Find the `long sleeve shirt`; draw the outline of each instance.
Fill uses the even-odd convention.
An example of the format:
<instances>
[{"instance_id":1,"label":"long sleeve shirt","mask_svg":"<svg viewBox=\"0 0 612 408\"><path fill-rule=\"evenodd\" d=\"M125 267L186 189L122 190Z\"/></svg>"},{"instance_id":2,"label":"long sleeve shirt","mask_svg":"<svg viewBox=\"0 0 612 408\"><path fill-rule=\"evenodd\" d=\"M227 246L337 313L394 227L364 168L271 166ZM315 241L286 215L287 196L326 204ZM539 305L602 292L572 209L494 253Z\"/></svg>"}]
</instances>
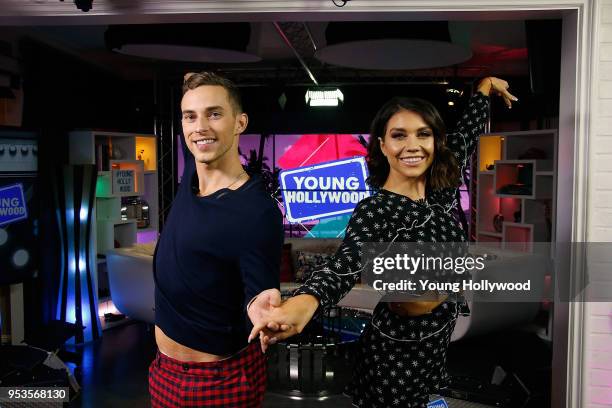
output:
<instances>
[{"instance_id":1,"label":"long sleeve shirt","mask_svg":"<svg viewBox=\"0 0 612 408\"><path fill-rule=\"evenodd\" d=\"M278 207L264 188L260 177L253 177L236 190L222 189L209 196L199 198L192 190L192 185L197 185L197 176L192 156L188 156L183 179L156 249L154 263L156 323L166 335L182 345L201 351L218 355L231 355L247 345L246 341L251 325L246 313L246 306L252 298L265 289L279 288L279 271L281 250L283 241L282 216Z\"/></svg>"}]
</instances>

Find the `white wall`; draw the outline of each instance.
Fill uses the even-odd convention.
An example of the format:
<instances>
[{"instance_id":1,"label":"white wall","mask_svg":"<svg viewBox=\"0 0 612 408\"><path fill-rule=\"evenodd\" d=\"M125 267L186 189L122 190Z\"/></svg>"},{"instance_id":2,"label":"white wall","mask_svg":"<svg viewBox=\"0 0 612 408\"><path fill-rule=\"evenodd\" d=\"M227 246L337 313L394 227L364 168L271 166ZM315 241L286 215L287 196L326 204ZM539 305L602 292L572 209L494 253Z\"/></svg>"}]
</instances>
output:
<instances>
[{"instance_id":1,"label":"white wall","mask_svg":"<svg viewBox=\"0 0 612 408\"><path fill-rule=\"evenodd\" d=\"M594 86L591 103L592 109L590 113L592 136L590 144L590 174L588 214L588 242L612 242L612 0L602 0L597 4L595 19L597 23L595 29L593 62L594 70ZM582 385L583 389L583 406L587 408L612 408L612 302L592 302L585 305L585 341ZM590 278L592 286L603 290L609 299L612 294L612 263L595 264L591 258Z\"/></svg>"}]
</instances>

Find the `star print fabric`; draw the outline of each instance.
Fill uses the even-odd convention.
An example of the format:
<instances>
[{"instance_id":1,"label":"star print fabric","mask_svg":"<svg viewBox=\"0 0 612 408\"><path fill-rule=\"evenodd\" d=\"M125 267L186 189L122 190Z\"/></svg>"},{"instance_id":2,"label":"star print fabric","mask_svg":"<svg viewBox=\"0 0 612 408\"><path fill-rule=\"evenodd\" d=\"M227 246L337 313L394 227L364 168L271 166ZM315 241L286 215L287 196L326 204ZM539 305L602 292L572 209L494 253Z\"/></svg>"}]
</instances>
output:
<instances>
[{"instance_id":1,"label":"star print fabric","mask_svg":"<svg viewBox=\"0 0 612 408\"><path fill-rule=\"evenodd\" d=\"M355 370L352 380L346 388L345 393L353 398L353 403L360 407L380 408L385 407L425 408L430 394L442 387L447 379L445 367L446 353L456 318L456 304L448 302L435 309L432 314L408 318L403 318L390 311L386 306L379 304L376 309L376 317L365 329L360 337ZM420 341L403 342L387 338L385 330L396 339L401 338L414 338Z\"/></svg>"},{"instance_id":2,"label":"star print fabric","mask_svg":"<svg viewBox=\"0 0 612 408\"><path fill-rule=\"evenodd\" d=\"M430 393L443 386L447 375L445 370L446 352L458 314L466 311L464 304L459 304L456 297L451 298L433 310L431 314L415 317L401 317L390 311L385 303L379 303L374 310L372 320L366 327L359 340L361 355L356 360L355 376L345 392L353 397L353 403L359 407L425 407ZM431 190L425 200L414 201L405 196L382 189L376 194L361 201L355 209L347 227L344 240L335 254L324 267L315 272L294 294L310 294L318 298L322 307L333 306L348 293L358 280L363 269L362 259L364 243L372 242L466 242L466 235L456 216L457 205L455 188ZM488 117L489 98L477 92L471 99L455 131L447 134L447 144L463 171L476 147L478 136L483 133Z\"/></svg>"}]
</instances>

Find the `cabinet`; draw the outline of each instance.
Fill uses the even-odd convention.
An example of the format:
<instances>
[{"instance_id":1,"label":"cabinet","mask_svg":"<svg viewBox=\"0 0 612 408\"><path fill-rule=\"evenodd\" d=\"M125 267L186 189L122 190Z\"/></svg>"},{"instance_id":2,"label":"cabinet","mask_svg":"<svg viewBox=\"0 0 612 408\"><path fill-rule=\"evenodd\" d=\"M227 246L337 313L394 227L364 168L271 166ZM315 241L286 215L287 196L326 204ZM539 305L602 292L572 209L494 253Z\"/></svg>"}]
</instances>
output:
<instances>
[{"instance_id":1,"label":"cabinet","mask_svg":"<svg viewBox=\"0 0 612 408\"><path fill-rule=\"evenodd\" d=\"M99 131L74 131L69 133L69 156L71 164L95 164L98 170L98 177L96 187L95 221L97 254L104 254L107 250L117 247L126 247L138 243L150 242L157 239L158 227L158 188L156 140L155 135Z\"/></svg>"},{"instance_id":2,"label":"cabinet","mask_svg":"<svg viewBox=\"0 0 612 408\"><path fill-rule=\"evenodd\" d=\"M476 169L476 191L472 191L472 203L476 208L475 233L476 241L489 243L504 249L508 242L517 242L522 244L512 244L513 248L520 248L525 251L531 251L533 242L551 242L555 240L555 229L557 166L557 130L539 130L533 131L499 133L482 135L479 140Z\"/></svg>"}]
</instances>

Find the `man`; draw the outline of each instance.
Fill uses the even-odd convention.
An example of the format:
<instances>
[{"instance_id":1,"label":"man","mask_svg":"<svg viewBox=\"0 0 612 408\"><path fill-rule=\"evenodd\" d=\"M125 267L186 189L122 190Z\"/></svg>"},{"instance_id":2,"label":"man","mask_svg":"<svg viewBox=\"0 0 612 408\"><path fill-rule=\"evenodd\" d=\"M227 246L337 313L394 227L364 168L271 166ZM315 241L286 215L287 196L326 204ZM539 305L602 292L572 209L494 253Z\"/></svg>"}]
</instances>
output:
<instances>
[{"instance_id":1,"label":"man","mask_svg":"<svg viewBox=\"0 0 612 408\"><path fill-rule=\"evenodd\" d=\"M233 83L212 73L203 72L185 75L181 105L186 160L182 181L155 251L154 263L156 320L155 335L159 351L149 370L149 383L152 407L202 406L207 407L259 407L263 398L266 378L265 359L257 343L248 344L246 339L251 327L246 308L256 295L266 289L279 288L279 266L283 237L281 213L258 177L247 175L241 164L238 151L239 136L246 128L249 119L242 109L239 91ZM271 303L261 297L258 301Z\"/></svg>"}]
</instances>

